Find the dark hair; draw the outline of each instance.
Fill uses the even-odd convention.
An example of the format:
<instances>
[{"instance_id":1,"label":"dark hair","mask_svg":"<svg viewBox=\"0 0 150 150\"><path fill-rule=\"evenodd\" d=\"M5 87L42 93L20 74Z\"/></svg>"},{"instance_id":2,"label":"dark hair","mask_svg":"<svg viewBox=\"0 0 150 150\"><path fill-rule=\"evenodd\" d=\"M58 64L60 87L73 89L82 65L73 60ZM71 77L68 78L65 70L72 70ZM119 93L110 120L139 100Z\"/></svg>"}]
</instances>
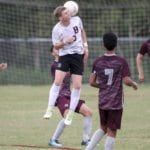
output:
<instances>
[{"instance_id":1,"label":"dark hair","mask_svg":"<svg viewBox=\"0 0 150 150\"><path fill-rule=\"evenodd\" d=\"M62 12L63 11L67 8L63 6L59 6L54 10L53 15L58 18L59 17L61 16Z\"/></svg>"},{"instance_id":2,"label":"dark hair","mask_svg":"<svg viewBox=\"0 0 150 150\"><path fill-rule=\"evenodd\" d=\"M103 36L103 40L104 46L107 50L112 51L110 50L114 50L114 49L117 45L117 37L114 33L110 32L109 33L105 33Z\"/></svg>"}]
</instances>

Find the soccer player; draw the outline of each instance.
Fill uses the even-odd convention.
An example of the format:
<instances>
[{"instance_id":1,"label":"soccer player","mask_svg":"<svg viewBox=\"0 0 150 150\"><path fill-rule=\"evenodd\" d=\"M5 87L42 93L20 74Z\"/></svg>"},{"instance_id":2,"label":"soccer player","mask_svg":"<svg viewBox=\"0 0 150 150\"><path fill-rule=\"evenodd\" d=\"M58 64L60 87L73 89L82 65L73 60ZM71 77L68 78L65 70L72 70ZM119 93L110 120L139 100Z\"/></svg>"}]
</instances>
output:
<instances>
[{"instance_id":1,"label":"soccer player","mask_svg":"<svg viewBox=\"0 0 150 150\"><path fill-rule=\"evenodd\" d=\"M121 128L121 121L123 109L123 100L124 102L123 93L123 82L127 85L133 87L133 89L137 89L137 83L132 80L131 81L129 67L126 60L115 53L115 48L117 45L117 36L113 33L105 33L103 37L103 42L106 49L106 53L102 56L97 57L93 64L92 72L90 76L90 85L94 87L99 88L99 101L98 108L99 106L100 123L100 127L93 135L91 139L91 140L86 148L86 150L93 150L97 143L102 139L105 134L107 135L104 147L105 150L113 150L114 147L117 130Z\"/></svg>"},{"instance_id":2,"label":"soccer player","mask_svg":"<svg viewBox=\"0 0 150 150\"><path fill-rule=\"evenodd\" d=\"M55 75L55 79L49 93L49 98L48 107L44 116L45 119L49 119L52 115L52 111L59 93L61 85L65 76L68 71L70 71L72 79L72 86L73 88L71 92L71 99L70 104L69 111L66 116L65 121L65 125L70 125L72 121L74 112L80 98L80 92L82 81L82 77L84 65L84 55L87 61L88 51L86 36L81 19L77 16L71 17L68 9L67 9L63 6L58 6L54 11L54 16L58 18L59 22L55 25L52 31L52 40L53 44L56 49L59 49L59 61L57 69Z\"/></svg>"},{"instance_id":3,"label":"soccer player","mask_svg":"<svg viewBox=\"0 0 150 150\"><path fill-rule=\"evenodd\" d=\"M5 70L7 67L7 63L0 63L0 71Z\"/></svg>"},{"instance_id":4,"label":"soccer player","mask_svg":"<svg viewBox=\"0 0 150 150\"><path fill-rule=\"evenodd\" d=\"M144 81L144 77L143 64L143 59L145 54L147 53L150 58L150 39L149 39L143 43L137 55L136 59L138 72L139 74L139 79L141 82Z\"/></svg>"},{"instance_id":5,"label":"soccer player","mask_svg":"<svg viewBox=\"0 0 150 150\"><path fill-rule=\"evenodd\" d=\"M68 72L65 77L61 86L61 87L58 98L57 99L55 105L59 110L63 118L63 119L60 120L54 133L51 139L50 139L48 144L51 146L57 147L61 147L62 145L58 142L59 140L59 138L62 134L66 126L64 123L64 119L68 111L70 102L70 97L71 93L70 89L71 77L70 73ZM87 145L90 139L90 135L92 126L92 112L90 108L86 105L84 100L79 100L79 101L75 110L75 112L80 114L83 115L84 119L83 124L83 138L81 144L82 145ZM52 54L55 58L55 59L51 66L51 74L54 80L55 76L55 72L58 64L58 50L57 50L54 48L50 49L53 50L52 53Z\"/></svg>"}]
</instances>

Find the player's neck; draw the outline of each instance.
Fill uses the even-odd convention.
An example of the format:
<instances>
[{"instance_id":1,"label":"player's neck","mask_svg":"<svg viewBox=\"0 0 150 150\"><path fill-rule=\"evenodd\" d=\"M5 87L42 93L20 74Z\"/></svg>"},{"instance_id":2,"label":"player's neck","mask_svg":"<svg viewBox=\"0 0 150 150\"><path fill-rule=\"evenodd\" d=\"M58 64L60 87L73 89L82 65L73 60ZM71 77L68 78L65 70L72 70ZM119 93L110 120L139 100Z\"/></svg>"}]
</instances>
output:
<instances>
[{"instance_id":1,"label":"player's neck","mask_svg":"<svg viewBox=\"0 0 150 150\"><path fill-rule=\"evenodd\" d=\"M66 21L61 21L61 25L66 27L70 24L70 20Z\"/></svg>"},{"instance_id":2,"label":"player's neck","mask_svg":"<svg viewBox=\"0 0 150 150\"><path fill-rule=\"evenodd\" d=\"M115 56L116 54L114 50L112 51L105 51L107 52L103 55L108 56Z\"/></svg>"}]
</instances>

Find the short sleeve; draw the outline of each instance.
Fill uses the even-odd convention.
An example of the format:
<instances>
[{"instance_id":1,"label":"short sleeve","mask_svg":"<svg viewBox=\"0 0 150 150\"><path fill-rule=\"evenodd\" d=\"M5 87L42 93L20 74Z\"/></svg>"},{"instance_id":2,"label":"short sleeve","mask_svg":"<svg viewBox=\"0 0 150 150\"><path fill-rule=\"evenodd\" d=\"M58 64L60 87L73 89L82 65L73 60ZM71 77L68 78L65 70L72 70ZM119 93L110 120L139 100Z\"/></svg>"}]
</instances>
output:
<instances>
[{"instance_id":1,"label":"short sleeve","mask_svg":"<svg viewBox=\"0 0 150 150\"><path fill-rule=\"evenodd\" d=\"M55 26L52 31L52 41L53 45L54 45L59 42L60 42L60 38L59 40L60 36L59 38L59 32L57 28Z\"/></svg>"},{"instance_id":2,"label":"short sleeve","mask_svg":"<svg viewBox=\"0 0 150 150\"><path fill-rule=\"evenodd\" d=\"M79 24L82 31L83 29L83 23L80 17L78 17L79 19Z\"/></svg>"},{"instance_id":3,"label":"short sleeve","mask_svg":"<svg viewBox=\"0 0 150 150\"><path fill-rule=\"evenodd\" d=\"M140 54L145 55L147 52L147 46L146 42L144 43L143 43L139 51Z\"/></svg>"}]
</instances>

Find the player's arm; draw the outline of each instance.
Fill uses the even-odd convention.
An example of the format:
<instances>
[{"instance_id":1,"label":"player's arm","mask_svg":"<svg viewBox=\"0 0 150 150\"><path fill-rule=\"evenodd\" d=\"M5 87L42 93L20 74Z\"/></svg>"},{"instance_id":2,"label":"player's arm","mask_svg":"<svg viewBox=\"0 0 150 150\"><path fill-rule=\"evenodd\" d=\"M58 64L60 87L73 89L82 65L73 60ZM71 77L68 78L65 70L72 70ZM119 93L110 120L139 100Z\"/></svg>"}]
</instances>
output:
<instances>
[{"instance_id":1,"label":"player's arm","mask_svg":"<svg viewBox=\"0 0 150 150\"><path fill-rule=\"evenodd\" d=\"M64 47L65 45L70 44L73 42L74 42L75 38L73 36L69 36L62 38L60 38L61 34L60 36L61 33L59 33L59 29L55 27L54 28L52 32L52 39L53 45L55 49L60 49Z\"/></svg>"},{"instance_id":2,"label":"player's arm","mask_svg":"<svg viewBox=\"0 0 150 150\"><path fill-rule=\"evenodd\" d=\"M125 85L133 87L133 89L137 90L138 88L138 84L134 81L128 76L127 76L123 78L123 81Z\"/></svg>"},{"instance_id":3,"label":"player's arm","mask_svg":"<svg viewBox=\"0 0 150 150\"><path fill-rule=\"evenodd\" d=\"M139 75L139 79L140 81L144 81L144 77L143 66L143 58L144 56L142 54L138 53L136 59L137 67Z\"/></svg>"},{"instance_id":4,"label":"player's arm","mask_svg":"<svg viewBox=\"0 0 150 150\"><path fill-rule=\"evenodd\" d=\"M74 43L75 38L73 36L69 36L67 37L66 37L60 41L55 43L54 42L54 47L57 49L61 49L62 48L66 45L71 44L73 41Z\"/></svg>"},{"instance_id":5,"label":"player's arm","mask_svg":"<svg viewBox=\"0 0 150 150\"><path fill-rule=\"evenodd\" d=\"M91 73L90 77L89 82L92 87L99 88L99 84L96 82L96 74L95 73Z\"/></svg>"},{"instance_id":6,"label":"player's arm","mask_svg":"<svg viewBox=\"0 0 150 150\"><path fill-rule=\"evenodd\" d=\"M86 33L84 29L81 30L81 31L83 43L84 49L84 64L87 64L88 56L89 55L88 50L88 46Z\"/></svg>"}]
</instances>

